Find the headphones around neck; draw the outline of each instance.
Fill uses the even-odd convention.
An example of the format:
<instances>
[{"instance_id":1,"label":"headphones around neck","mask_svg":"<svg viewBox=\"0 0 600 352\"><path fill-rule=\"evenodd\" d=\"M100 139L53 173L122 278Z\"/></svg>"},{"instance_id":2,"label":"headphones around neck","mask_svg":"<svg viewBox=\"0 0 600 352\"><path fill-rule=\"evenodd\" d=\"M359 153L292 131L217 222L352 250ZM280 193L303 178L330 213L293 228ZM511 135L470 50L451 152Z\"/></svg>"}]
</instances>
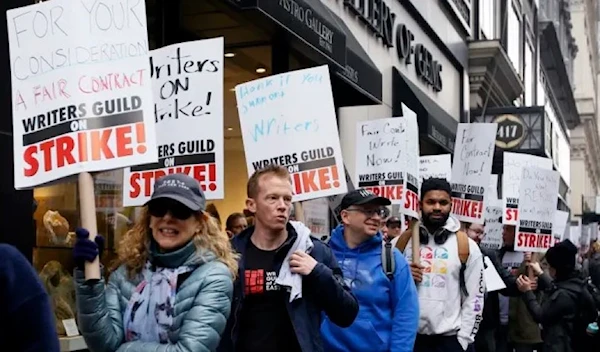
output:
<instances>
[{"instance_id":1,"label":"headphones around neck","mask_svg":"<svg viewBox=\"0 0 600 352\"><path fill-rule=\"evenodd\" d=\"M444 244L447 240L450 234L450 233L447 229L443 228L442 227L440 232L440 229L433 234L434 242L439 245L440 245ZM429 243L429 234L427 230L421 227L419 232L420 242L421 244L426 245Z\"/></svg>"}]
</instances>

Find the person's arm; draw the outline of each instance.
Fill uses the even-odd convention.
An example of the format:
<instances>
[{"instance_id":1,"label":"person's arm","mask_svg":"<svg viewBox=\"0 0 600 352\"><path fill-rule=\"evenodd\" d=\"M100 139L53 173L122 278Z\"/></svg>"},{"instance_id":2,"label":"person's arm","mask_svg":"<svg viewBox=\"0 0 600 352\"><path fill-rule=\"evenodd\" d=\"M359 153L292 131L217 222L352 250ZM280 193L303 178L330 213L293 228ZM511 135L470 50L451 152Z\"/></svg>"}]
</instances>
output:
<instances>
[{"instance_id":1,"label":"person's arm","mask_svg":"<svg viewBox=\"0 0 600 352\"><path fill-rule=\"evenodd\" d=\"M419 323L419 302L417 290L407 262L397 249L394 249L394 253L396 266L391 293L392 297L393 321L390 345L390 352L412 352L413 350Z\"/></svg>"},{"instance_id":2,"label":"person's arm","mask_svg":"<svg viewBox=\"0 0 600 352\"><path fill-rule=\"evenodd\" d=\"M540 305L533 291L530 290L524 293L522 297L526 305L531 316L536 323L544 325L551 325L556 323L563 319L566 316L572 313L574 306L573 300L565 294L557 291L542 305Z\"/></svg>"},{"instance_id":3,"label":"person's arm","mask_svg":"<svg viewBox=\"0 0 600 352\"><path fill-rule=\"evenodd\" d=\"M477 245L471 245L472 240L469 240L470 244L470 254L464 274L468 297L461 292L462 303L461 310L461 326L457 338L463 349L466 351L468 345L474 342L474 338L478 331L482 316L484 301L484 295L485 287L483 275L484 268L482 255Z\"/></svg>"},{"instance_id":4,"label":"person's arm","mask_svg":"<svg viewBox=\"0 0 600 352\"><path fill-rule=\"evenodd\" d=\"M89 349L95 352L114 352L124 341L123 315L120 304L122 297L120 290L120 284L125 278L125 271L123 267L111 274L107 286L104 282L104 278L97 280L85 280L85 275L83 270L79 269L75 269L74 276L76 286L78 323L81 333L84 338Z\"/></svg>"},{"instance_id":5,"label":"person's arm","mask_svg":"<svg viewBox=\"0 0 600 352\"><path fill-rule=\"evenodd\" d=\"M315 241L315 250L319 246L319 251L323 253L322 262L318 262L310 274L306 278L309 282L314 292L313 297L317 300L319 305L332 322L341 327L348 327L353 323L358 313L359 306L356 299L348 286L344 283L342 270L339 267L337 261L330 248L324 244Z\"/></svg>"},{"instance_id":6,"label":"person's arm","mask_svg":"<svg viewBox=\"0 0 600 352\"><path fill-rule=\"evenodd\" d=\"M212 267L204 276L204 281L194 299L193 305L183 318L179 333L179 340L175 343L161 344L157 342L145 342L135 341L123 343L116 352L144 352L148 351L157 352L209 352L216 351L230 314L233 291L233 280L225 265Z\"/></svg>"},{"instance_id":7,"label":"person's arm","mask_svg":"<svg viewBox=\"0 0 600 352\"><path fill-rule=\"evenodd\" d=\"M5 341L6 346L12 346L8 349L15 351L32 352L42 351L47 352L56 352L60 351L58 336L55 325L55 321L48 295L44 289L36 273L27 260L16 248L3 244L0 253L0 297L3 297L2 309L9 314L3 318L9 331L5 331L5 336L11 337L11 341Z\"/></svg>"}]
</instances>

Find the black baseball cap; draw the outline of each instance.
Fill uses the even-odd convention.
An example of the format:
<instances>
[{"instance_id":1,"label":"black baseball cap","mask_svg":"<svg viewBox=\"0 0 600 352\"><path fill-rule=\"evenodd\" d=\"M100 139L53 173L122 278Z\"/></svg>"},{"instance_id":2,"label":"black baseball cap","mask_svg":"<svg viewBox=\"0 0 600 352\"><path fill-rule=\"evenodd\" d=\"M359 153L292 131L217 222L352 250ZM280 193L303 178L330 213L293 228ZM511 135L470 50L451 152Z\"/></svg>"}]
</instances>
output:
<instances>
[{"instance_id":1,"label":"black baseball cap","mask_svg":"<svg viewBox=\"0 0 600 352\"><path fill-rule=\"evenodd\" d=\"M184 205L194 211L204 211L206 207L206 199L204 194L198 181L188 175L179 173L180 174L172 174L161 177L155 182L154 191L149 202L158 199L163 199L165 198L174 200Z\"/></svg>"},{"instance_id":2,"label":"black baseball cap","mask_svg":"<svg viewBox=\"0 0 600 352\"><path fill-rule=\"evenodd\" d=\"M378 196L372 192L368 190L364 189L357 189L347 193L342 199L340 209L344 210L354 205L359 205L372 204L382 206L386 206L391 205L391 201L387 198Z\"/></svg>"}]
</instances>

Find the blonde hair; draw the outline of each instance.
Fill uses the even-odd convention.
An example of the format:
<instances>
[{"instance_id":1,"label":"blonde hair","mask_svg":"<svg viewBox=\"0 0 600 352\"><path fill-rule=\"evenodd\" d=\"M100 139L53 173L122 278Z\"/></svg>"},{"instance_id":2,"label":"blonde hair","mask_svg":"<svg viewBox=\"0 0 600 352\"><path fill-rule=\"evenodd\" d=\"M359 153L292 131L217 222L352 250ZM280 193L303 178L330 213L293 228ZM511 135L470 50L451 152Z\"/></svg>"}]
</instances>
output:
<instances>
[{"instance_id":1,"label":"blonde hair","mask_svg":"<svg viewBox=\"0 0 600 352\"><path fill-rule=\"evenodd\" d=\"M150 224L150 217L147 207L144 207L138 220L132 229L127 232L123 237L117 250L117 258L112 268L114 270L124 264L128 273L131 278L140 273L148 259L151 235ZM233 252L230 241L226 233L221 231L214 218L205 212L200 212L195 215L200 225L200 231L194 235L193 240L198 251L203 249L208 250L214 253L219 261L226 265L234 278L238 276L238 260L239 256Z\"/></svg>"}]
</instances>

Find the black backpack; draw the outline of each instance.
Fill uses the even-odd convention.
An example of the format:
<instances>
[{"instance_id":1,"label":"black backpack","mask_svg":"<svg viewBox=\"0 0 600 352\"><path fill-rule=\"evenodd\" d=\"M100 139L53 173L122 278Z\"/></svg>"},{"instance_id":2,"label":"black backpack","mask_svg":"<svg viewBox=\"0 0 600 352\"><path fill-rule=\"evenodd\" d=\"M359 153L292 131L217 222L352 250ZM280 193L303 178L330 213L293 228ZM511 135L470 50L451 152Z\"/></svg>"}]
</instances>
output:
<instances>
[{"instance_id":1,"label":"black backpack","mask_svg":"<svg viewBox=\"0 0 600 352\"><path fill-rule=\"evenodd\" d=\"M395 260L393 252L393 247L392 243L388 240L383 240L382 250L381 254L381 258L382 268L388 279L391 281L394 279L395 265ZM322 242L328 243L331 237L329 237Z\"/></svg>"},{"instance_id":2,"label":"black backpack","mask_svg":"<svg viewBox=\"0 0 600 352\"><path fill-rule=\"evenodd\" d=\"M577 312L573 320L572 329L571 342L575 351L579 351L589 339L586 330L589 324L597 321L599 316L598 308L599 306L600 292L596 286L592 282L589 277L584 280L584 289L580 292L576 293L568 290L567 291L577 304Z\"/></svg>"}]
</instances>

